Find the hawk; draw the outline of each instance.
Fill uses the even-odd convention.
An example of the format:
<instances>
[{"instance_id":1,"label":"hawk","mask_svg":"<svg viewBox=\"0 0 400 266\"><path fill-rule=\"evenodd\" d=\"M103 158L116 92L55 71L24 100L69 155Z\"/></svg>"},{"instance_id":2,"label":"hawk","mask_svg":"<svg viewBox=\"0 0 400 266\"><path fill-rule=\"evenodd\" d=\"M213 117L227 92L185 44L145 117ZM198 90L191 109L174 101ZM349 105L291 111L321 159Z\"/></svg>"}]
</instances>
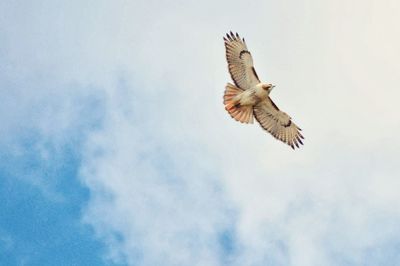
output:
<instances>
[{"instance_id":1,"label":"hawk","mask_svg":"<svg viewBox=\"0 0 400 266\"><path fill-rule=\"evenodd\" d=\"M245 123L253 123L253 115L262 127L277 139L287 144L293 148L299 148L299 144L303 144L302 139L305 139L300 132L301 130L291 119L289 115L279 109L268 95L275 86L271 84L261 82L255 70L252 57L246 45L244 38L241 39L238 33L234 34L230 32L223 38L225 44L228 67L231 77L235 85L227 83L224 94L224 105L231 117L240 122Z\"/></svg>"}]
</instances>

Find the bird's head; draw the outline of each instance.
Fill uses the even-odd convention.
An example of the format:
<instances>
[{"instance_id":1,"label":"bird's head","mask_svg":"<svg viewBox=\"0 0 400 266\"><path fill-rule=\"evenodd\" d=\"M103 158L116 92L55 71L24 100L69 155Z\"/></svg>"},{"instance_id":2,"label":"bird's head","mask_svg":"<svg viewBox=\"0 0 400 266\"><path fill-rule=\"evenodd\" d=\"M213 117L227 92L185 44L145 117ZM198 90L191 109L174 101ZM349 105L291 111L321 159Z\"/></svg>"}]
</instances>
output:
<instances>
[{"instance_id":1,"label":"bird's head","mask_svg":"<svg viewBox=\"0 0 400 266\"><path fill-rule=\"evenodd\" d=\"M262 87L263 89L268 91L268 92L272 91L272 90L275 86L275 85L264 83L263 82Z\"/></svg>"}]
</instances>

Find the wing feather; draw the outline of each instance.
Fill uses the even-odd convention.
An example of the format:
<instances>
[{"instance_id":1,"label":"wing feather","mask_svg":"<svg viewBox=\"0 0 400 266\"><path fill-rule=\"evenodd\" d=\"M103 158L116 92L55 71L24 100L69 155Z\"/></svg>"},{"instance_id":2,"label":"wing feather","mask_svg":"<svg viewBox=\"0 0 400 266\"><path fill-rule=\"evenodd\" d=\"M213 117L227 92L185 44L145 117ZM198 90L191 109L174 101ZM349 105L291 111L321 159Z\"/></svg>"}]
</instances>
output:
<instances>
[{"instance_id":1,"label":"wing feather","mask_svg":"<svg viewBox=\"0 0 400 266\"><path fill-rule=\"evenodd\" d=\"M231 32L224 37L226 52L226 56L228 63L228 68L231 76L236 86L244 90L248 89L257 84L261 82L260 81L254 68L252 56L248 50L245 42L236 32L236 35Z\"/></svg>"},{"instance_id":2,"label":"wing feather","mask_svg":"<svg viewBox=\"0 0 400 266\"><path fill-rule=\"evenodd\" d=\"M262 101L255 106L253 111L256 119L264 129L270 133L277 139L287 144L295 150L295 147L299 148L299 144L303 145L301 139L305 139L300 132L301 129L295 124L287 114L279 110L269 97Z\"/></svg>"}]
</instances>

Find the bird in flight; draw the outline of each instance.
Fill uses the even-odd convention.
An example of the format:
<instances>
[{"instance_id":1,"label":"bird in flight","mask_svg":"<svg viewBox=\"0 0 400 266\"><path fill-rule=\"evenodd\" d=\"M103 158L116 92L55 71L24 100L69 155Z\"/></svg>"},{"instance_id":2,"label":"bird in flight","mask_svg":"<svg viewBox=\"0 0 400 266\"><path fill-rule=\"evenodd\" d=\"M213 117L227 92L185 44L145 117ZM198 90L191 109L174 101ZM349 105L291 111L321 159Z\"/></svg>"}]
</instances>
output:
<instances>
[{"instance_id":1,"label":"bird in flight","mask_svg":"<svg viewBox=\"0 0 400 266\"><path fill-rule=\"evenodd\" d=\"M228 68L232 79L235 85L227 83L224 94L224 105L231 117L240 122L245 123L253 123L253 115L262 127L277 139L287 144L293 148L299 148L299 144L303 144L302 139L305 139L300 132L301 130L291 119L291 117L279 109L268 95L275 86L271 84L261 82L258 77L253 64L253 60L251 55L247 48L244 38L241 39L238 33L234 34L230 32L224 38Z\"/></svg>"}]
</instances>

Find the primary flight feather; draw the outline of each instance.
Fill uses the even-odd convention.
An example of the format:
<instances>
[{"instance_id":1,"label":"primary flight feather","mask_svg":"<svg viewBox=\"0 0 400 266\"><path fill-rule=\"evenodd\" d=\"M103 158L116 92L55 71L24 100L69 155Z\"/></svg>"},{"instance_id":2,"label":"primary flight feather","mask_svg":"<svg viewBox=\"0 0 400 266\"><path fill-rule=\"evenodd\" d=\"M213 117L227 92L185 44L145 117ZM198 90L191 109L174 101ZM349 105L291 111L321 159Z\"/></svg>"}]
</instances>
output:
<instances>
[{"instance_id":1,"label":"primary flight feather","mask_svg":"<svg viewBox=\"0 0 400 266\"><path fill-rule=\"evenodd\" d=\"M302 130L294 123L293 123L290 116L280 110L274 103L269 96L270 92L274 87L274 85L261 82L258 77L253 64L253 60L251 55L247 48L244 38L241 39L239 35L229 32L224 39L229 72L235 85L228 83L224 94L224 102L225 108L234 120L244 123L253 123L253 116L260 123L261 127L270 133L276 138L287 144L293 148L298 148L304 138L300 132Z\"/></svg>"}]
</instances>

